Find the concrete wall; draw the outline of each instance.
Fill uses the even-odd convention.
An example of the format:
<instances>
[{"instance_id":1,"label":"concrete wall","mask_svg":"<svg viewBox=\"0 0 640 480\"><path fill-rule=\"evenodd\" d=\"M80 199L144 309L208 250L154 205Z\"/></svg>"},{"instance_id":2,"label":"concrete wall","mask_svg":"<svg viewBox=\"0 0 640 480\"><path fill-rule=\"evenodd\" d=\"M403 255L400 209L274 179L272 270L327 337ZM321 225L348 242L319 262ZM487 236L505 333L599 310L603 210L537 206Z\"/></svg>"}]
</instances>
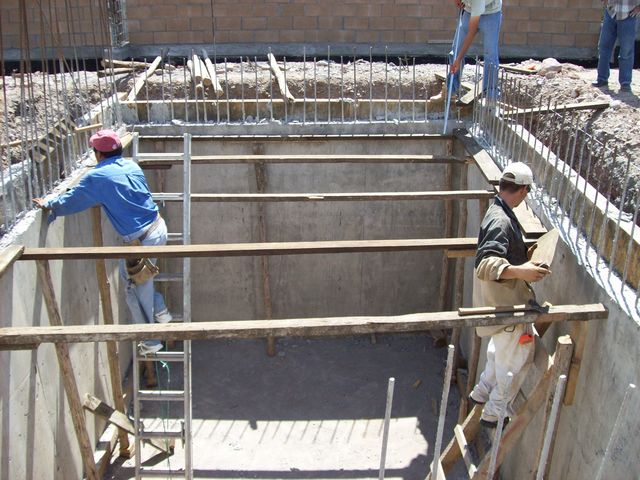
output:
<instances>
[{"instance_id":1,"label":"concrete wall","mask_svg":"<svg viewBox=\"0 0 640 480\"><path fill-rule=\"evenodd\" d=\"M352 315L394 314L437 310L437 287L440 276L442 251L388 253L278 256L269 258L274 318ZM443 236L443 201L382 201L378 202L335 202L271 203L264 205L267 242L295 241L435 238ZM345 164L270 164L266 166L267 193L309 193L387 191L422 191L443 189L444 165L411 164L361 165ZM264 318L261 263L259 258L240 257L223 259L196 259L192 261L193 279L193 318L197 321ZM445 154L446 141L382 139L335 139L321 139L303 142L288 140L258 141L193 141L193 155L215 153L219 154L263 152L267 154L286 153L422 153ZM192 208L192 242L197 243L238 243L259 241L258 204L236 203L193 203ZM257 191L254 166L222 165L193 165L192 170L192 193L248 193ZM182 191L182 169L178 165L166 173L166 191ZM182 150L181 140L141 143L141 149L163 151ZM181 206L169 205L166 214L170 231L181 231ZM180 292L173 292L173 305L180 305Z\"/></svg>"},{"instance_id":2,"label":"concrete wall","mask_svg":"<svg viewBox=\"0 0 640 480\"><path fill-rule=\"evenodd\" d=\"M552 267L552 275L534 286L540 303L547 301L557 304L603 303L609 310L609 319L590 322L574 404L561 409L550 479L578 479L595 478L603 458L628 383L637 383L640 376L640 367L637 361L640 351L640 324L613 300L611 293L599 285L607 283L596 279L579 262L571 245L561 240ZM618 479L638 478L637 459L640 455L640 399L637 393L630 399L628 412L621 420L619 434L605 466L603 478ZM538 414L519 443L518 447L509 456L501 471L504 479L529 478L537 460L537 451L543 426L542 416ZM558 323L545 334L544 344L551 352L559 335L569 334L570 325ZM472 260L466 260L465 305L471 306ZM485 188L487 184L477 171L469 174L469 188ZM477 235L480 219L470 215L467 234ZM466 350L470 350L469 332L465 332ZM484 354L480 361L480 372L485 364ZM549 219L543 218L543 222L550 228Z\"/></svg>"},{"instance_id":3,"label":"concrete wall","mask_svg":"<svg viewBox=\"0 0 640 480\"><path fill-rule=\"evenodd\" d=\"M81 478L83 467L53 344L44 344L35 350L0 351L0 479L64 479ZM67 325L92 325L102 322L94 262L85 261L66 262L50 261L52 276L63 323ZM10 327L50 325L36 269L35 262L18 261L0 279L0 327ZM88 212L64 219L58 219L48 227L41 214L32 212L19 226L26 228L13 239L15 243L32 247L85 246L92 245L91 218ZM89 392L112 403L105 344L70 344L70 355L80 395ZM116 321L126 322L126 313L115 274L116 261L108 261L107 266L111 274L112 296ZM87 413L87 425L90 438L95 439L102 431L105 422ZM105 244L114 244L117 238L107 220L103 224ZM131 357L127 344L121 344L120 349L121 369L126 368Z\"/></svg>"},{"instance_id":4,"label":"concrete wall","mask_svg":"<svg viewBox=\"0 0 640 480\"><path fill-rule=\"evenodd\" d=\"M383 54L386 45L393 54L444 55L448 50L457 21L455 3L449 0L349 0L345 1L299 0L216 0L213 15L210 1L192 0L178 2L167 0L126 0L126 15L130 44L119 52L123 55L157 55L161 45L172 45L172 55L188 54L192 46L202 45L211 48L215 40L219 55L265 55L270 45L278 55L302 56L302 46L306 45L308 54L326 55L326 45L331 44L335 54L352 55L354 46L359 55L369 55L369 45L374 46L374 54ZM602 4L597 0L556 0L543 2L534 0L505 0L501 45L503 55L529 57L559 56L569 58L595 58ZM70 14L62 0L53 0L52 16L60 27L62 45L105 45L98 18L100 10L96 0L89 2L72 1ZM4 0L0 8L4 49L19 49L19 0ZM38 2L27 1L31 45L39 48L40 16ZM96 55L92 48L83 53L92 57ZM44 16L47 20L50 15L45 8Z\"/></svg>"}]
</instances>

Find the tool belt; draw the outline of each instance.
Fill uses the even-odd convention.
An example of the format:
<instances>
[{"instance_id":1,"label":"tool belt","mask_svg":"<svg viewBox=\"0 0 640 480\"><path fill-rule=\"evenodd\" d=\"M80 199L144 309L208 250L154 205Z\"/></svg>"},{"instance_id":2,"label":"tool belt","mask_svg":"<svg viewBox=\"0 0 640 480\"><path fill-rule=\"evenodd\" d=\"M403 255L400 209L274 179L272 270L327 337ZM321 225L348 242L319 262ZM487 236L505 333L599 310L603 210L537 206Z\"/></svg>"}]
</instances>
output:
<instances>
[{"instance_id":1,"label":"tool belt","mask_svg":"<svg viewBox=\"0 0 640 480\"><path fill-rule=\"evenodd\" d=\"M135 259L126 259L126 270L129 280L138 285L142 284L154 278L160 271L159 267L152 262L149 258L137 258ZM127 243L128 246L141 246L141 241L145 239L159 224L161 220L161 216L159 214L156 219L144 233L140 238Z\"/></svg>"}]
</instances>

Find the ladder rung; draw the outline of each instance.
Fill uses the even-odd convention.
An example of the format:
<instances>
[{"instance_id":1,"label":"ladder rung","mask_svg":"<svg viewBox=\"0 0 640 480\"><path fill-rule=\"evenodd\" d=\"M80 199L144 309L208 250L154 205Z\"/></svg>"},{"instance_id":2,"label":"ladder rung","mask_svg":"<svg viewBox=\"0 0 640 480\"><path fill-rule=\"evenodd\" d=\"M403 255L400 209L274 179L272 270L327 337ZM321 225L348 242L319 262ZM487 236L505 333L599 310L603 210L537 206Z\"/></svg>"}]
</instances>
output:
<instances>
[{"instance_id":1,"label":"ladder rung","mask_svg":"<svg viewBox=\"0 0 640 480\"><path fill-rule=\"evenodd\" d=\"M181 232L176 232L178 233L169 233L167 234L167 238L168 242L178 242L182 243L183 239L183 236Z\"/></svg>"},{"instance_id":2,"label":"ladder rung","mask_svg":"<svg viewBox=\"0 0 640 480\"><path fill-rule=\"evenodd\" d=\"M138 393L138 399L144 401L184 401L185 394L183 390L139 390Z\"/></svg>"},{"instance_id":3,"label":"ladder rung","mask_svg":"<svg viewBox=\"0 0 640 480\"><path fill-rule=\"evenodd\" d=\"M150 361L161 361L176 362L180 362L184 360L184 352L176 351L160 351L151 356L137 356L139 362Z\"/></svg>"},{"instance_id":4,"label":"ladder rung","mask_svg":"<svg viewBox=\"0 0 640 480\"><path fill-rule=\"evenodd\" d=\"M182 281L183 277L183 273L161 273L154 277L154 282L177 282Z\"/></svg>"},{"instance_id":5,"label":"ladder rung","mask_svg":"<svg viewBox=\"0 0 640 480\"><path fill-rule=\"evenodd\" d=\"M167 478L176 477L185 478L186 473L184 469L168 470L144 469L140 469L141 477L156 477Z\"/></svg>"},{"instance_id":6,"label":"ladder rung","mask_svg":"<svg viewBox=\"0 0 640 480\"><path fill-rule=\"evenodd\" d=\"M141 439L167 439L169 438L182 439L183 435L183 431L181 430L179 431L144 431L139 435Z\"/></svg>"},{"instance_id":7,"label":"ladder rung","mask_svg":"<svg viewBox=\"0 0 640 480\"><path fill-rule=\"evenodd\" d=\"M178 201L183 199L183 194L181 193L158 192L153 192L155 193L152 193L152 199L155 201Z\"/></svg>"}]
</instances>

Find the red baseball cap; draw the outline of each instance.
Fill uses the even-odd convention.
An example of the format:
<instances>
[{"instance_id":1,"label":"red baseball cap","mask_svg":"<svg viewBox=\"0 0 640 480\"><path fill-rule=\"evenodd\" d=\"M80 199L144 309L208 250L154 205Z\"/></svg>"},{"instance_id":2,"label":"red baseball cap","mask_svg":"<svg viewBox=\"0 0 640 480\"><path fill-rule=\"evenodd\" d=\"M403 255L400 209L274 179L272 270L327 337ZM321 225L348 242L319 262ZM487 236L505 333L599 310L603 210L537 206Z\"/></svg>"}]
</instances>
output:
<instances>
[{"instance_id":1,"label":"red baseball cap","mask_svg":"<svg viewBox=\"0 0 640 480\"><path fill-rule=\"evenodd\" d=\"M95 148L97 151L106 153L114 151L122 146L121 140L116 132L110 129L105 129L97 132L91 136L89 142L91 147Z\"/></svg>"}]
</instances>

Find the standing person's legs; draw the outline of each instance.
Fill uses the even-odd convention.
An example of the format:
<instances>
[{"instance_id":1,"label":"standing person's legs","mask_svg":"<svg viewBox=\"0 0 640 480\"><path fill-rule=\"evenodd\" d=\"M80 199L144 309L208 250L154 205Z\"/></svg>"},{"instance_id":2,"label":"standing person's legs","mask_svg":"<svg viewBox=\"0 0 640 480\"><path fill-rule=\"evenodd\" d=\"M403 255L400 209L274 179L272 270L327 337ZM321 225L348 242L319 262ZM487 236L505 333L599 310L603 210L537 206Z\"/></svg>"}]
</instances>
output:
<instances>
[{"instance_id":1,"label":"standing person's legs","mask_svg":"<svg viewBox=\"0 0 640 480\"><path fill-rule=\"evenodd\" d=\"M620 46L620 50L618 59L619 67L619 82L622 88L630 87L635 56L636 22L636 17L628 17L627 19L617 22L617 35Z\"/></svg>"},{"instance_id":2,"label":"standing person's legs","mask_svg":"<svg viewBox=\"0 0 640 480\"><path fill-rule=\"evenodd\" d=\"M452 45L452 49L449 54L449 65L453 64L457 55L458 54L468 32L469 26L470 14L464 10L458 19L458 23L454 41ZM447 79L451 84L451 90L453 94L458 91L460 87L461 77L465 63L463 58L461 62L459 71L454 75L452 80ZM450 88L448 84L446 88Z\"/></svg>"},{"instance_id":3,"label":"standing person's legs","mask_svg":"<svg viewBox=\"0 0 640 480\"><path fill-rule=\"evenodd\" d=\"M483 33L484 61L483 90L486 94L488 98L496 98L498 94L497 82L499 65L499 39L502 17L502 12L495 12L497 13L486 15L481 15L479 23L479 30Z\"/></svg>"},{"instance_id":4,"label":"standing person's legs","mask_svg":"<svg viewBox=\"0 0 640 480\"><path fill-rule=\"evenodd\" d=\"M606 9L605 10L603 21L601 28L598 46L598 57L597 80L597 84L607 84L610 73L610 62L617 35L617 22L613 20Z\"/></svg>"},{"instance_id":5,"label":"standing person's legs","mask_svg":"<svg viewBox=\"0 0 640 480\"><path fill-rule=\"evenodd\" d=\"M485 367L480 376L480 379L477 385L475 386L470 395L473 400L479 403L486 403L489 399L491 391L495 388L496 384L495 367L495 344L492 337L489 341L486 354L487 356Z\"/></svg>"},{"instance_id":6,"label":"standing person's legs","mask_svg":"<svg viewBox=\"0 0 640 480\"><path fill-rule=\"evenodd\" d=\"M127 281L126 290L126 301L132 315L132 319L134 323L154 323L154 317L155 305L164 305L164 300L160 294L155 291L153 279L138 285L130 281L126 273L125 261L121 259L120 266L121 275ZM159 225L140 243L144 246L156 246L166 244L167 238L167 229L163 219ZM159 340L147 340L143 342L145 347L155 349L162 344ZM157 259L150 259L155 264Z\"/></svg>"},{"instance_id":7,"label":"standing person's legs","mask_svg":"<svg viewBox=\"0 0 640 480\"><path fill-rule=\"evenodd\" d=\"M502 332L493 336L492 339L495 345L495 375L496 383L483 410L482 419L491 422L496 422L504 405L507 404L507 415L511 415L509 406L517 394L528 370L525 366L533 360L534 348L534 342L522 345L518 342L524 330L524 325L517 325L512 332ZM510 387L507 389L508 372L512 372L514 376Z\"/></svg>"}]
</instances>

